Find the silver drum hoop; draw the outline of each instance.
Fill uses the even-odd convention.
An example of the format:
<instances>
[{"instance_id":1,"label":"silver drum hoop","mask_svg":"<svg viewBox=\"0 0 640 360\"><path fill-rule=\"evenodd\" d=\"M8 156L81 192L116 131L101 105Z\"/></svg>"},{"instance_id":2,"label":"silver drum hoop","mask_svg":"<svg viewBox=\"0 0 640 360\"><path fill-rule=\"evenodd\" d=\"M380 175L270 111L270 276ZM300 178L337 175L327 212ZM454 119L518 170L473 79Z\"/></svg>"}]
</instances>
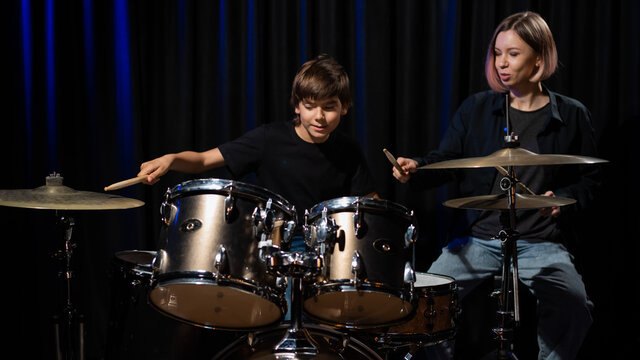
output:
<instances>
[{"instance_id":1,"label":"silver drum hoop","mask_svg":"<svg viewBox=\"0 0 640 360\"><path fill-rule=\"evenodd\" d=\"M167 191L167 198L172 201L179 197L201 193L208 193L227 194L232 193L250 200L258 202L271 199L274 205L291 217L295 217L295 208L283 197L265 188L255 185L232 180L212 178L206 179L196 179L183 182L175 186Z\"/></svg>"},{"instance_id":2,"label":"silver drum hoop","mask_svg":"<svg viewBox=\"0 0 640 360\"><path fill-rule=\"evenodd\" d=\"M407 208L397 203L392 202L388 200L380 200L372 198L362 197L341 197L321 202L315 205L310 209L308 218L311 222L321 215L324 209L326 208L328 214L337 212L361 210L368 210L374 212L389 212L412 221L414 218L413 212Z\"/></svg>"}]
</instances>

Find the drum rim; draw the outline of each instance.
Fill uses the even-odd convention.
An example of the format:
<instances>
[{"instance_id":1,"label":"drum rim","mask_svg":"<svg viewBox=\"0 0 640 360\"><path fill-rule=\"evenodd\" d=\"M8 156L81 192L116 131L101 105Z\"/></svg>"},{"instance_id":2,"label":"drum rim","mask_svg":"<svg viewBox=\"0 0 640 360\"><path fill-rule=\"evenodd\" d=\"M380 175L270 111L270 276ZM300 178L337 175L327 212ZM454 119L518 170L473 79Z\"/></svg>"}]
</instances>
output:
<instances>
[{"instance_id":1,"label":"drum rim","mask_svg":"<svg viewBox=\"0 0 640 360\"><path fill-rule=\"evenodd\" d=\"M227 276L218 278L214 273L207 271L175 271L170 273L156 274L153 275L151 291L160 286L175 284L188 284L201 285L224 286L232 287L264 298L268 300L272 297L279 298L285 293L284 289L280 289L269 286L259 286L255 281L248 279L243 279Z\"/></svg>"},{"instance_id":2,"label":"drum rim","mask_svg":"<svg viewBox=\"0 0 640 360\"><path fill-rule=\"evenodd\" d=\"M252 200L259 200L264 201L271 199L274 204L283 211L291 215L295 214L294 206L282 196L263 187L256 185L233 180L213 178L204 178L184 181L167 190L166 194L169 200L173 200L194 193L224 192L228 194L232 191L241 197L248 198Z\"/></svg>"},{"instance_id":3,"label":"drum rim","mask_svg":"<svg viewBox=\"0 0 640 360\"><path fill-rule=\"evenodd\" d=\"M365 210L384 211L389 210L400 214L408 220L413 220L414 216L412 211L400 204L387 200L378 199L367 197L346 196L337 198L326 200L314 205L309 211L309 219L311 220L321 215L324 208L327 208L327 213L329 214L339 212L343 212L346 210L355 210L357 206L360 209Z\"/></svg>"}]
</instances>

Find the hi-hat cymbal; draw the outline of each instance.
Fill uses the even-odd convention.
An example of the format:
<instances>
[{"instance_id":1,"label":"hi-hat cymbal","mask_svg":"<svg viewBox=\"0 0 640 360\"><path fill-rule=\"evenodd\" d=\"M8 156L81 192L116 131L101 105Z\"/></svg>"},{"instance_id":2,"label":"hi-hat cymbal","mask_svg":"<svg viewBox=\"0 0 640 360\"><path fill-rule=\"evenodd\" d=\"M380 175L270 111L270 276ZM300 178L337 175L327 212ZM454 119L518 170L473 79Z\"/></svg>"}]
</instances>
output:
<instances>
[{"instance_id":1,"label":"hi-hat cymbal","mask_svg":"<svg viewBox=\"0 0 640 360\"><path fill-rule=\"evenodd\" d=\"M0 205L4 206L13 207L37 209L62 210L102 210L135 208L144 205L144 202L134 199L113 195L83 191L78 191L66 186L62 185L62 177L56 174L54 174L46 178L46 185L33 189L0 190Z\"/></svg>"},{"instance_id":2,"label":"hi-hat cymbal","mask_svg":"<svg viewBox=\"0 0 640 360\"><path fill-rule=\"evenodd\" d=\"M417 168L420 169L440 169L463 168L473 168L503 166L522 166L545 165L582 164L591 164L607 162L609 161L592 157L572 155L550 154L537 154L531 151L520 148L505 148L483 157L475 157L451 160L444 161L430 164Z\"/></svg>"},{"instance_id":3,"label":"hi-hat cymbal","mask_svg":"<svg viewBox=\"0 0 640 360\"><path fill-rule=\"evenodd\" d=\"M505 194L499 194L470 197L449 200L443 203L443 205L453 208L483 210L506 210L510 209L506 192ZM515 206L516 209L538 209L557 206L564 206L572 204L576 202L576 200L568 198L537 195L522 194L516 193Z\"/></svg>"}]
</instances>

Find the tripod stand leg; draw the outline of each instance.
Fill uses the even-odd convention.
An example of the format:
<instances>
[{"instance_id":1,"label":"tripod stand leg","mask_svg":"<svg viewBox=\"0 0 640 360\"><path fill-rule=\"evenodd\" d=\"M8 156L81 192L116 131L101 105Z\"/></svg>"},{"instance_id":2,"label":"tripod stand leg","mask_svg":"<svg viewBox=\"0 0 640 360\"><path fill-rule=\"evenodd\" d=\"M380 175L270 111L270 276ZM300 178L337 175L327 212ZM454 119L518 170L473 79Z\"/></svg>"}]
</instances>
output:
<instances>
[{"instance_id":1,"label":"tripod stand leg","mask_svg":"<svg viewBox=\"0 0 640 360\"><path fill-rule=\"evenodd\" d=\"M58 316L54 316L53 318L54 336L55 345L56 357L57 360L63 360L62 357L61 337L59 317Z\"/></svg>"}]
</instances>

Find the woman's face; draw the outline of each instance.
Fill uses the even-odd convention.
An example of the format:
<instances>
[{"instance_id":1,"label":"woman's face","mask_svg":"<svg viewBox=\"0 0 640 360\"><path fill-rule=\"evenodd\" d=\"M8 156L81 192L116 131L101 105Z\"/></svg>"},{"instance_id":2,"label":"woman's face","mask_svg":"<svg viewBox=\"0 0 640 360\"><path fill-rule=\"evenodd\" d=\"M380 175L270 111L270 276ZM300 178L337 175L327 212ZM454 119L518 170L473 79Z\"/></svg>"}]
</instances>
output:
<instances>
[{"instance_id":1,"label":"woman's face","mask_svg":"<svg viewBox=\"0 0 640 360\"><path fill-rule=\"evenodd\" d=\"M537 82L531 82L530 79L538 72L541 62L541 58L514 30L508 30L499 33L496 38L494 50L495 60L494 65L499 76L503 84L510 89L516 89L529 86Z\"/></svg>"}]
</instances>

